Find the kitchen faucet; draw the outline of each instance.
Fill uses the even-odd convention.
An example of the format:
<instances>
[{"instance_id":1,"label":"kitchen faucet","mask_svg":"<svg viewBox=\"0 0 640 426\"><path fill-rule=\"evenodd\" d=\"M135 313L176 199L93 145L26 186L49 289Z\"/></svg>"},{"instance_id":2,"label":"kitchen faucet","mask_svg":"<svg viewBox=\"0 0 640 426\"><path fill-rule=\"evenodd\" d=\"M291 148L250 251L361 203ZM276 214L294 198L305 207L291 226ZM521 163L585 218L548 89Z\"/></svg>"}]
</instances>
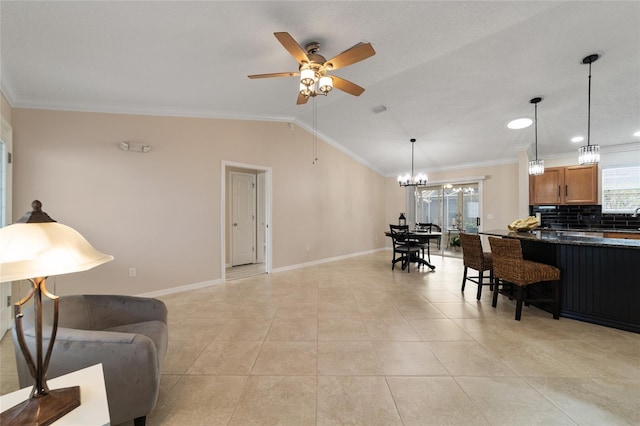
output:
<instances>
[{"instance_id":1,"label":"kitchen faucet","mask_svg":"<svg viewBox=\"0 0 640 426\"><path fill-rule=\"evenodd\" d=\"M638 212L640 209L640 207L638 207L638 209L637 207L631 217L638 217Z\"/></svg>"}]
</instances>

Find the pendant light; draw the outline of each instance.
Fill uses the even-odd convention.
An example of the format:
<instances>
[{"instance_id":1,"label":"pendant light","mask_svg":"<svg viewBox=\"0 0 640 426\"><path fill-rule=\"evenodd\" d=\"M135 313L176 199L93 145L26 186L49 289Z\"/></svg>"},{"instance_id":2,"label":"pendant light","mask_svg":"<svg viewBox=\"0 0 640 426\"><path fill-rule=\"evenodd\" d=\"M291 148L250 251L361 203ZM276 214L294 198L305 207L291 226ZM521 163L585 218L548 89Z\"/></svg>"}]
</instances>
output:
<instances>
[{"instance_id":1,"label":"pendant light","mask_svg":"<svg viewBox=\"0 0 640 426\"><path fill-rule=\"evenodd\" d=\"M537 138L537 122L538 124L537 115L537 105L542 99L541 97L537 97L530 100L530 103L534 104L535 111L534 115L535 129L535 160L529 161L529 175L542 175L544 172L544 160L538 159Z\"/></svg>"},{"instance_id":2,"label":"pendant light","mask_svg":"<svg viewBox=\"0 0 640 426\"><path fill-rule=\"evenodd\" d=\"M588 164L595 164L599 163L600 157L599 149L600 150L599 145L590 145L590 109L591 87L591 64L599 58L599 54L593 54L586 57L582 60L582 64L589 64L588 87L588 115L587 138L587 145L583 146L579 148L579 165Z\"/></svg>"}]
</instances>

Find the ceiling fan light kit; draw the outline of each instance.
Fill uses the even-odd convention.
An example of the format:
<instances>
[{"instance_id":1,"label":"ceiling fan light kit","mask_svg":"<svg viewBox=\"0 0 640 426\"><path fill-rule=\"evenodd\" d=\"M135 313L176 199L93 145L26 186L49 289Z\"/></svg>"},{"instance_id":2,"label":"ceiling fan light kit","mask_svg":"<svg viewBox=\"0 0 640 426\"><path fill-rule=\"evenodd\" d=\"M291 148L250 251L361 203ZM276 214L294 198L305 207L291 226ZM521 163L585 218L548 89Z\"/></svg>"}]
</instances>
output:
<instances>
[{"instance_id":1,"label":"ceiling fan light kit","mask_svg":"<svg viewBox=\"0 0 640 426\"><path fill-rule=\"evenodd\" d=\"M300 81L297 104L305 104L309 98L319 95L326 95L335 88L355 96L362 94L365 89L349 81L333 75L328 75L326 71L332 71L361 61L375 55L375 51L370 43L359 43L334 57L328 60L318 53L320 46L317 42L308 43L304 49L287 32L277 32L273 34L291 55L295 58L299 65L298 72L289 72L249 75L249 79L300 76Z\"/></svg>"}]
</instances>

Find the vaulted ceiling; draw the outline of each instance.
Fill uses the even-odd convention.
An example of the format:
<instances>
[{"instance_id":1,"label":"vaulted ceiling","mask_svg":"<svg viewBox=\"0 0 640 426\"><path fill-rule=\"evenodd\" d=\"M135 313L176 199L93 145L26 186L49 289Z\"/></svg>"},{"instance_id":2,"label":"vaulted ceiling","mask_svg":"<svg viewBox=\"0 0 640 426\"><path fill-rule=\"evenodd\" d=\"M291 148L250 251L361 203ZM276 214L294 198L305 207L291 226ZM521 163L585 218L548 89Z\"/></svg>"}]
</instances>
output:
<instances>
[{"instance_id":1,"label":"vaulted ceiling","mask_svg":"<svg viewBox=\"0 0 640 426\"><path fill-rule=\"evenodd\" d=\"M481 1L343 1L339 2L243 1L30 2L4 0L0 2L2 91L14 107L290 121L311 131L315 115L319 136L387 177L410 168L410 138L416 138L415 168L426 171L515 161L518 149L530 147L534 140L534 129L510 130L505 124L516 117L534 117L530 99L539 95L544 99L538 106L538 153L542 159L576 151L579 145L569 140L576 135L586 136L588 67L581 60L592 52L602 55L592 66L591 141L606 149L640 142L634 132L640 131L640 1L515 1L511 2ZM328 59L361 41L372 43L376 56L332 72L367 89L359 98L336 90L297 106L298 78L292 77L251 80L246 75L297 70L297 63L272 34L283 31L291 34L302 46L311 41L320 42L320 53ZM382 105L387 111L374 113Z\"/></svg>"}]
</instances>

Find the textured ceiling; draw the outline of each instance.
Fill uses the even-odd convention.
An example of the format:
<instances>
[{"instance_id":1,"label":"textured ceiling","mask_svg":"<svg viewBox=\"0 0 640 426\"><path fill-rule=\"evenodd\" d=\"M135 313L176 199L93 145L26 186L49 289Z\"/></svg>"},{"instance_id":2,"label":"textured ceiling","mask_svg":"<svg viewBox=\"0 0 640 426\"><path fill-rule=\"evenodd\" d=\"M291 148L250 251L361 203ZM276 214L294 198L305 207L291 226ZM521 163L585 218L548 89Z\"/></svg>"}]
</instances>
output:
<instances>
[{"instance_id":1,"label":"textured ceiling","mask_svg":"<svg viewBox=\"0 0 640 426\"><path fill-rule=\"evenodd\" d=\"M603 55L592 67L592 99L591 142L600 144L603 150L640 141L633 133L640 130L640 1L580 1L361 2L217 1L55 2L0 1L2 90L14 107L20 107L290 121L311 130L313 121L313 101L301 107L295 104L298 84L295 78L249 80L246 75L297 70L297 64L272 34L286 30L302 45L314 40L321 43L320 53L329 58L364 40L373 44L376 56L333 73L367 89L359 98L334 90L329 96L316 98L318 135L388 177L410 168L410 138L416 138L416 169L431 171L471 165L494 164L516 161L517 151L534 143L533 127L518 131L506 129L506 123L514 118L533 115L532 96L544 97L538 108L538 149L541 159L576 151L580 144L570 143L570 137L587 134L587 66L580 61L591 52ZM386 105L387 111L375 115L371 108Z\"/></svg>"}]
</instances>

